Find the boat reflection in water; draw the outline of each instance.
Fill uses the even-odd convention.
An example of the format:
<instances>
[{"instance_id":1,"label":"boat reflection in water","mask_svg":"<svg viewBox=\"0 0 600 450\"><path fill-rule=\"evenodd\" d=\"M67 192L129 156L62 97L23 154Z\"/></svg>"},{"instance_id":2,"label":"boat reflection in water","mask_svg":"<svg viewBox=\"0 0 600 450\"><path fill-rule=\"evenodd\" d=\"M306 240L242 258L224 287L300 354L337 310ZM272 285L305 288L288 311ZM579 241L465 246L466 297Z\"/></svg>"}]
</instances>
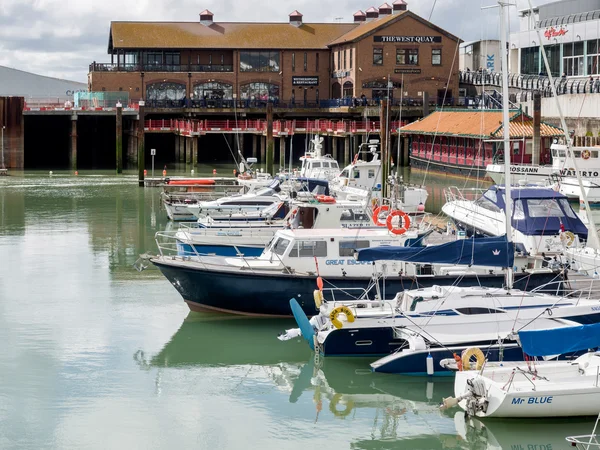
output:
<instances>
[{"instance_id":1,"label":"boat reflection in water","mask_svg":"<svg viewBox=\"0 0 600 450\"><path fill-rule=\"evenodd\" d=\"M553 450L567 447L565 436L590 433L594 423L588 420L565 421L557 420L489 420L465 419L463 411L440 411L439 406L442 399L453 394L453 379L398 376L371 372L368 358L340 358L315 360L312 351L303 343L280 342L276 338L278 331L293 324L282 324L282 320L256 319L237 316L190 312L177 331L156 355L146 355L140 350L133 356L143 370L157 370L157 392L161 383L180 383L180 378L167 375L169 370L186 369L185 384L204 379L211 383L225 383L224 396L245 407L244 414L267 410L265 427L285 426L292 439L306 440L308 433L315 444L327 438L350 449L476 449ZM334 436L341 425L345 431L342 435ZM219 422L228 420L227 416L215 417ZM204 404L201 391L198 404Z\"/></svg>"}]
</instances>

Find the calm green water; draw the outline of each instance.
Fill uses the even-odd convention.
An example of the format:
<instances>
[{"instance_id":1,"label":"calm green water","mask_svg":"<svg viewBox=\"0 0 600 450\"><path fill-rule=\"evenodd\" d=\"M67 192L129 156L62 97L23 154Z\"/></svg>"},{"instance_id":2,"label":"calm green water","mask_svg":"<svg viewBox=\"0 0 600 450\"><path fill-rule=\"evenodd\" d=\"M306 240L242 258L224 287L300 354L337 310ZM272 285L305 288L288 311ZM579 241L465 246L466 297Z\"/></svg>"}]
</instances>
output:
<instances>
[{"instance_id":1,"label":"calm green water","mask_svg":"<svg viewBox=\"0 0 600 450\"><path fill-rule=\"evenodd\" d=\"M365 359L328 359L318 367L304 342L280 342L275 338L280 331L292 326L292 322L191 313L171 285L154 269L139 273L131 267L140 253L155 250L153 235L168 223L159 201L158 190L137 188L135 175L117 176L82 172L77 178L66 173L26 173L0 179L0 449L56 448L65 449L172 449L179 448L222 449L258 448L267 449L345 448L354 449L525 449L546 450L566 448L565 435L591 433L593 420L557 421L496 421L467 423L458 411L439 412L439 401L453 392L452 380L390 376L371 373ZM465 183L461 180L428 177L434 208L441 200L440 185Z\"/></svg>"}]
</instances>

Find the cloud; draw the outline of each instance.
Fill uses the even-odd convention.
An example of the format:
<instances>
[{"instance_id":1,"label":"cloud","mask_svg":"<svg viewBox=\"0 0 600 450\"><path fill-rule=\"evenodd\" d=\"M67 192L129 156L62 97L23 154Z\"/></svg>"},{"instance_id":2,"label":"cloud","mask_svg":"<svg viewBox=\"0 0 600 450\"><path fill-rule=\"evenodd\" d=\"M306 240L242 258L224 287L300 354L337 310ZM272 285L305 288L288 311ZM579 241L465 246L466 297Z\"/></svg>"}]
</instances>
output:
<instances>
[{"instance_id":1,"label":"cloud","mask_svg":"<svg viewBox=\"0 0 600 450\"><path fill-rule=\"evenodd\" d=\"M262 1L260 9L252 2L207 0L201 3L196 0L164 0L158 3L147 0L104 0L100 2L89 0L1 0L0 5L0 64L45 75L86 82L88 67L92 61L103 62L111 61L107 51L110 22L120 20L143 21L196 21L201 10L207 8L214 13L216 21L285 21L292 10L297 9L304 14L304 20L308 22L332 22L341 17L343 21L351 21L355 11L380 4L361 0L351 0L341 8L339 3L316 0L279 1L271 0ZM433 23L465 40L497 38L497 10L481 10L481 6L492 5L494 1L474 0L408 0L409 9L426 19L430 17L434 3L435 7L430 19ZM516 18L514 8L510 14Z\"/></svg>"}]
</instances>

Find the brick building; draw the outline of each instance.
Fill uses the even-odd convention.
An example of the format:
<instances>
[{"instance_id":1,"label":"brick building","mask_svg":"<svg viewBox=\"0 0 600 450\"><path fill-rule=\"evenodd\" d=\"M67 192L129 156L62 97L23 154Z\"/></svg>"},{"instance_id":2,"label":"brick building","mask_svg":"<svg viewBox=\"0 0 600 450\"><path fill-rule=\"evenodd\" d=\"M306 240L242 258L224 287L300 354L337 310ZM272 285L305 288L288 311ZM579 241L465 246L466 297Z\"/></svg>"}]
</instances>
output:
<instances>
[{"instance_id":1,"label":"brick building","mask_svg":"<svg viewBox=\"0 0 600 450\"><path fill-rule=\"evenodd\" d=\"M111 22L108 49L110 63L91 63L87 87L91 91L127 91L130 99L140 99L175 107L185 100L206 103L238 100L264 102L270 99L278 103L323 106L331 99L365 96L367 100L389 96L397 101L400 97L422 99L426 94L432 99L450 104L458 91L458 49L459 39L408 10L404 0L396 0L391 6L385 3L377 9L373 7L355 14L353 23L305 23L300 12L292 12L287 23L248 23L216 22L208 9L200 13L200 20L193 22Z\"/></svg>"}]
</instances>

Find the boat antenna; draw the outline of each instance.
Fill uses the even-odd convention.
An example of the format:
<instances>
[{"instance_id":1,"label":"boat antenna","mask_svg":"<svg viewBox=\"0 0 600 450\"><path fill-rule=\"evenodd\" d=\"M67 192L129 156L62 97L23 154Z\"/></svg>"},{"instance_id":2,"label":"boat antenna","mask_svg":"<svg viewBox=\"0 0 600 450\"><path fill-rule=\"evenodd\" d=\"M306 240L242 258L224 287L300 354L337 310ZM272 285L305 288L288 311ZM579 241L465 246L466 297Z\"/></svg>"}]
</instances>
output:
<instances>
[{"instance_id":1,"label":"boat antenna","mask_svg":"<svg viewBox=\"0 0 600 450\"><path fill-rule=\"evenodd\" d=\"M510 171L510 132L508 78L508 70L507 43L506 28L508 20L508 5L501 0L499 1L500 21L500 33L501 45L500 49L502 73L502 100L503 122L503 141L505 160L504 166L505 174L505 212L506 232L507 242L512 243L512 223L511 225L512 213L511 182ZM507 288L511 290L513 283L513 267L507 268Z\"/></svg>"},{"instance_id":2,"label":"boat antenna","mask_svg":"<svg viewBox=\"0 0 600 450\"><path fill-rule=\"evenodd\" d=\"M569 136L567 127L557 93L555 84L552 75L541 35L540 28L534 23L534 27L537 34L544 63L549 82L559 115L565 139L565 144L567 148L567 152L573 163L579 186L584 203L589 224L587 246L596 249L600 249L600 242L595 224L584 187L581 178L581 174L578 168L577 161L574 155L571 144L571 140ZM533 9L531 0L528 0L529 12L533 18Z\"/></svg>"}]
</instances>

